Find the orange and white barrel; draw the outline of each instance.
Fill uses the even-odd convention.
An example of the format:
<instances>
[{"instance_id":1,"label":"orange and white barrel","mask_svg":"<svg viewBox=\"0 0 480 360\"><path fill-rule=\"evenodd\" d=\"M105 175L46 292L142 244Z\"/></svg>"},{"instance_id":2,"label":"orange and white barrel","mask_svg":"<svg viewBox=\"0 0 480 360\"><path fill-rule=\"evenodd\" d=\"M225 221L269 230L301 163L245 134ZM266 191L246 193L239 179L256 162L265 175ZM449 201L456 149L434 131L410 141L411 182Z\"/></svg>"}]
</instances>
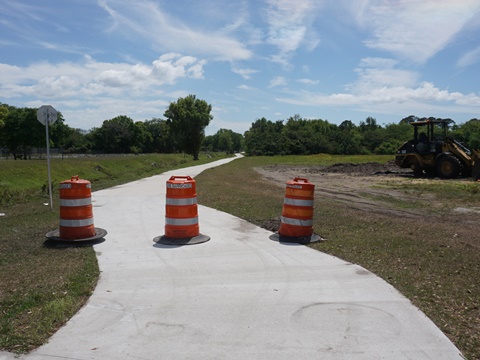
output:
<instances>
[{"instance_id":1,"label":"orange and white barrel","mask_svg":"<svg viewBox=\"0 0 480 360\"><path fill-rule=\"evenodd\" d=\"M89 181L80 179L78 176L72 176L70 180L65 180L60 183L60 217L59 238L69 240L83 239L95 237L95 231L91 198L91 184Z\"/></svg>"},{"instance_id":2,"label":"orange and white barrel","mask_svg":"<svg viewBox=\"0 0 480 360\"><path fill-rule=\"evenodd\" d=\"M278 234L285 237L310 237L313 233L314 192L315 186L305 178L296 177L293 181L288 181L286 184L286 189L282 211L281 222Z\"/></svg>"},{"instance_id":3,"label":"orange and white barrel","mask_svg":"<svg viewBox=\"0 0 480 360\"><path fill-rule=\"evenodd\" d=\"M172 176L166 183L166 204L165 227L165 237L178 239L195 237L199 235L198 208L197 204L196 181L189 176Z\"/></svg>"}]
</instances>

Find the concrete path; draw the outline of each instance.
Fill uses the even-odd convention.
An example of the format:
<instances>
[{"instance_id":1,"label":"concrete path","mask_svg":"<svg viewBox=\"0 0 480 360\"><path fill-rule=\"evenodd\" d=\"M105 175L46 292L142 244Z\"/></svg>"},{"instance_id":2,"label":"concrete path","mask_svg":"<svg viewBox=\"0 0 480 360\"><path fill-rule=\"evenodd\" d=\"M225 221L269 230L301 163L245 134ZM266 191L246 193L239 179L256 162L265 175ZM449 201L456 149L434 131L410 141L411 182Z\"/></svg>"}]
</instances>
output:
<instances>
[{"instance_id":1,"label":"concrete path","mask_svg":"<svg viewBox=\"0 0 480 360\"><path fill-rule=\"evenodd\" d=\"M206 243L184 246L164 246L153 242L153 238L164 234L166 180L172 175L196 175L208 167L223 164L231 159L171 172L93 193L95 226L109 230L105 242L95 246L101 272L99 283L88 303L43 346L20 359L36 360L57 359L263 359L370 359L462 359L460 352L430 320L392 287L365 269L301 245L281 244L269 239L270 232L228 214L199 206L200 232L212 238ZM0 352L0 359L14 359L13 355Z\"/></svg>"}]
</instances>

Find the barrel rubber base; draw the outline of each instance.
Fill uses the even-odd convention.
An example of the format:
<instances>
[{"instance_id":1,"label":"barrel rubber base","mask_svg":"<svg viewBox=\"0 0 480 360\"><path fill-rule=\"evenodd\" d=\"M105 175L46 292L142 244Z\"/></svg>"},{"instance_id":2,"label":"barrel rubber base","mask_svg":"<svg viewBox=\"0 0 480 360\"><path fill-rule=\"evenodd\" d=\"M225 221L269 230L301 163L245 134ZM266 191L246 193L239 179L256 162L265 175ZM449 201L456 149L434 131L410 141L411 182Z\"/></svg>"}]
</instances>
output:
<instances>
[{"instance_id":1,"label":"barrel rubber base","mask_svg":"<svg viewBox=\"0 0 480 360\"><path fill-rule=\"evenodd\" d=\"M206 235L200 234L194 237L182 238L173 238L165 236L166 235L156 237L152 240L158 244L169 245L179 246L184 245L192 245L206 242L210 240L210 237Z\"/></svg>"},{"instance_id":2,"label":"barrel rubber base","mask_svg":"<svg viewBox=\"0 0 480 360\"><path fill-rule=\"evenodd\" d=\"M288 236L284 236L277 233L270 235L269 237L271 240L280 242L281 243L291 243L306 244L318 242L322 241L326 241L327 240L318 235L314 234L310 236L292 237Z\"/></svg>"},{"instance_id":3,"label":"barrel rubber base","mask_svg":"<svg viewBox=\"0 0 480 360\"><path fill-rule=\"evenodd\" d=\"M59 229L51 231L47 233L46 232L46 237L50 240L54 241L69 242L78 242L91 241L98 240L103 238L107 235L107 231L105 229L99 228L95 228L95 236L86 238L76 239L66 239L60 238L60 234Z\"/></svg>"}]
</instances>

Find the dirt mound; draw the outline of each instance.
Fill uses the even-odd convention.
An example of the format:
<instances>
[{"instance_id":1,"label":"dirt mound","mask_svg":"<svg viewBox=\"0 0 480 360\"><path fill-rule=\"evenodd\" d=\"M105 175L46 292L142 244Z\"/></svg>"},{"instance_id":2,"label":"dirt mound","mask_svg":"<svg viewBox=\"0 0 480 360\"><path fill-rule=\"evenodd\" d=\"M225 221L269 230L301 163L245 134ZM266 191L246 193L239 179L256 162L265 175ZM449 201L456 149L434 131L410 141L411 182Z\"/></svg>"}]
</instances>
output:
<instances>
[{"instance_id":1,"label":"dirt mound","mask_svg":"<svg viewBox=\"0 0 480 360\"><path fill-rule=\"evenodd\" d=\"M370 175L392 173L398 173L403 171L391 161L387 163L383 164L372 162L356 164L358 163L345 163L335 164L324 168L319 171L320 172L350 174L354 173L355 174ZM315 171L317 169L311 169Z\"/></svg>"},{"instance_id":2,"label":"dirt mound","mask_svg":"<svg viewBox=\"0 0 480 360\"><path fill-rule=\"evenodd\" d=\"M274 165L264 168L268 171L283 172L294 170L304 173L311 174L322 174L329 173L350 175L351 174L368 176L367 175L397 174L409 173L413 171L409 169L402 169L395 165L393 160L384 164L372 162L364 163L340 163L327 166L300 167L280 165Z\"/></svg>"}]
</instances>

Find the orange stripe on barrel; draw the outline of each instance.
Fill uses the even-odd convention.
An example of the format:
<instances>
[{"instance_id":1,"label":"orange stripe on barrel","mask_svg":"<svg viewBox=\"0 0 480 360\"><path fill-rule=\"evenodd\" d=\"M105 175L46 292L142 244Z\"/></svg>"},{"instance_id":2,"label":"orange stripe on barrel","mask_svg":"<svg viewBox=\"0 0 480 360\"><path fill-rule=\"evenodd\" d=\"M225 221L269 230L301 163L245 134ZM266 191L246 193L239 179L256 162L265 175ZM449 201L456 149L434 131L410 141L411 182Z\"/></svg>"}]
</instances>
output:
<instances>
[{"instance_id":1,"label":"orange stripe on barrel","mask_svg":"<svg viewBox=\"0 0 480 360\"><path fill-rule=\"evenodd\" d=\"M165 236L171 238L188 238L200 235L199 234L197 196L196 191L196 181L189 176L173 176L166 182L166 201L165 232Z\"/></svg>"},{"instance_id":2,"label":"orange stripe on barrel","mask_svg":"<svg viewBox=\"0 0 480 360\"><path fill-rule=\"evenodd\" d=\"M283 236L292 237L302 237L311 236L313 232L314 190L315 186L305 178L298 178L298 177L293 180L286 183L286 187L280 227L278 233Z\"/></svg>"},{"instance_id":3,"label":"orange stripe on barrel","mask_svg":"<svg viewBox=\"0 0 480 360\"><path fill-rule=\"evenodd\" d=\"M95 229L93 219L93 214L91 200L91 185L89 181L79 179L78 176L72 176L71 180L67 180L60 183L60 219L59 236L61 239L72 240L89 238L95 236Z\"/></svg>"}]
</instances>

